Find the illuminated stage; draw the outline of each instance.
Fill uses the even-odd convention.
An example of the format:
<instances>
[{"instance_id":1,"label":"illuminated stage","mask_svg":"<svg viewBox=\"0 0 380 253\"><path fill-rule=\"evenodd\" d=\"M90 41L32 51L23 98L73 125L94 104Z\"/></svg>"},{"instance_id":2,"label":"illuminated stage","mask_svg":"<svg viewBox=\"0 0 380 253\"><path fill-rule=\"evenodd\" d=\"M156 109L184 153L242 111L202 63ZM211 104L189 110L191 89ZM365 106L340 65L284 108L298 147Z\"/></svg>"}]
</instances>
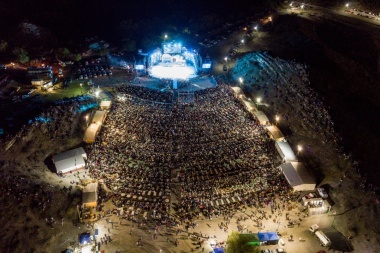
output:
<instances>
[{"instance_id":1,"label":"illuminated stage","mask_svg":"<svg viewBox=\"0 0 380 253\"><path fill-rule=\"evenodd\" d=\"M149 59L148 66L149 64L148 72L150 76L162 79L173 79L188 80L197 76L199 65L199 57L197 53L193 51L188 50L179 43L172 43L163 44L163 49L158 49L149 55Z\"/></svg>"}]
</instances>

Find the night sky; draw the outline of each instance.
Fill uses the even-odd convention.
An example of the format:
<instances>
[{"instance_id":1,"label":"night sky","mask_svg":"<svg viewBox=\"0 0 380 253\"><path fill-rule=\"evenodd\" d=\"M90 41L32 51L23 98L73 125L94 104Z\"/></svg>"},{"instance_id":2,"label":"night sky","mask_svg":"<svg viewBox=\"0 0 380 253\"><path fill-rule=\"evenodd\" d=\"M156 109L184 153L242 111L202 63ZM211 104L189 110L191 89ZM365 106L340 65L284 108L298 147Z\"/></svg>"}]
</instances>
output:
<instances>
[{"instance_id":1,"label":"night sky","mask_svg":"<svg viewBox=\"0 0 380 253\"><path fill-rule=\"evenodd\" d=\"M241 0L225 0L221 1L211 0L204 1L196 0L191 1L159 0L153 1L149 0L127 1L113 1L95 0L91 1L77 0L63 0L59 1L43 0L7 0L0 4L0 14L2 18L0 22L0 31L6 35L12 32L12 28L21 22L30 22L49 29L61 39L67 37L85 37L93 35L108 36L112 35L121 21L130 19L134 21L149 21L153 19L158 19L168 25L175 25L181 27L188 25L189 22L196 20L205 15L213 14L226 19L230 19L258 11L262 8L267 8L271 1L255 0L257 1Z\"/></svg>"}]
</instances>

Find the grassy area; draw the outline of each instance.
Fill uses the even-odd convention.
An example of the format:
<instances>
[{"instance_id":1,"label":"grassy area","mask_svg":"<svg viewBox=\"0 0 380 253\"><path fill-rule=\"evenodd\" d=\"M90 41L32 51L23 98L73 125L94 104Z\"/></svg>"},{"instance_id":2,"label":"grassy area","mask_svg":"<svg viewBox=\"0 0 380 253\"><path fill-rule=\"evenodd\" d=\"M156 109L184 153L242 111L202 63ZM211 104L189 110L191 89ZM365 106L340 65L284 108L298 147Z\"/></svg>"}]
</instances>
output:
<instances>
[{"instance_id":1,"label":"grassy area","mask_svg":"<svg viewBox=\"0 0 380 253\"><path fill-rule=\"evenodd\" d=\"M74 80L67 89L62 89L50 90L47 92L39 91L35 93L45 98L43 99L47 101L52 101L79 96L81 95L88 94L90 91L92 86L88 85L87 82ZM84 85L80 86L81 82Z\"/></svg>"}]
</instances>

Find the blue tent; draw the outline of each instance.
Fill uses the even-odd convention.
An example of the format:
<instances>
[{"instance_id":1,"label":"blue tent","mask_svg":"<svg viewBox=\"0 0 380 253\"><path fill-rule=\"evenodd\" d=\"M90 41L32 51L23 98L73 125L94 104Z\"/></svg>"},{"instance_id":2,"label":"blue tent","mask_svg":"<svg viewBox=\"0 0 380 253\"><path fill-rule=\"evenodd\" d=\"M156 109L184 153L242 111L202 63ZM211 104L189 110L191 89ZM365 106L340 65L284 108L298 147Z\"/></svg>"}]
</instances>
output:
<instances>
[{"instance_id":1,"label":"blue tent","mask_svg":"<svg viewBox=\"0 0 380 253\"><path fill-rule=\"evenodd\" d=\"M90 233L84 233L80 235L79 238L79 243L82 245L87 244L91 242L91 237Z\"/></svg>"},{"instance_id":2,"label":"blue tent","mask_svg":"<svg viewBox=\"0 0 380 253\"><path fill-rule=\"evenodd\" d=\"M224 248L214 248L213 253L224 253Z\"/></svg>"},{"instance_id":3,"label":"blue tent","mask_svg":"<svg viewBox=\"0 0 380 253\"><path fill-rule=\"evenodd\" d=\"M278 244L279 238L277 232L260 232L258 233L258 237L261 243L262 242L266 242L268 244L274 244L272 245Z\"/></svg>"}]
</instances>

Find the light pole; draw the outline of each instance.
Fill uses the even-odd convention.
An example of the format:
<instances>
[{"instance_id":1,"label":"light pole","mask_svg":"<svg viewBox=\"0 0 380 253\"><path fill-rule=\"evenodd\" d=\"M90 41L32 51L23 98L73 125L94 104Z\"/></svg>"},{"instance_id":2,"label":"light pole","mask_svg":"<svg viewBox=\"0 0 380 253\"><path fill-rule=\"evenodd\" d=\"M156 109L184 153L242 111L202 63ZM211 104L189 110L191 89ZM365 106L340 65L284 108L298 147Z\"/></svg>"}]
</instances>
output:
<instances>
[{"instance_id":1,"label":"light pole","mask_svg":"<svg viewBox=\"0 0 380 253\"><path fill-rule=\"evenodd\" d=\"M88 126L88 120L89 116L87 114L85 117L86 123L87 128Z\"/></svg>"},{"instance_id":2,"label":"light pole","mask_svg":"<svg viewBox=\"0 0 380 253\"><path fill-rule=\"evenodd\" d=\"M168 39L168 35L166 33L164 36L164 45L166 42L167 37Z\"/></svg>"},{"instance_id":3,"label":"light pole","mask_svg":"<svg viewBox=\"0 0 380 253\"><path fill-rule=\"evenodd\" d=\"M224 57L224 59L226 63L226 68L228 72L228 57L226 57L228 56Z\"/></svg>"},{"instance_id":4,"label":"light pole","mask_svg":"<svg viewBox=\"0 0 380 253\"><path fill-rule=\"evenodd\" d=\"M261 97L259 97L256 99L257 103L257 109L259 109L259 105L261 102Z\"/></svg>"},{"instance_id":5,"label":"light pole","mask_svg":"<svg viewBox=\"0 0 380 253\"><path fill-rule=\"evenodd\" d=\"M297 145L297 155L301 154L300 153L303 149L301 145Z\"/></svg>"},{"instance_id":6,"label":"light pole","mask_svg":"<svg viewBox=\"0 0 380 253\"><path fill-rule=\"evenodd\" d=\"M275 117L276 125L276 127L280 118L277 114Z\"/></svg>"},{"instance_id":7,"label":"light pole","mask_svg":"<svg viewBox=\"0 0 380 253\"><path fill-rule=\"evenodd\" d=\"M83 83L80 83L81 91L82 96L83 94L83 87L82 89Z\"/></svg>"},{"instance_id":8,"label":"light pole","mask_svg":"<svg viewBox=\"0 0 380 253\"><path fill-rule=\"evenodd\" d=\"M96 102L98 102L98 99L100 92L101 91L97 90L95 92Z\"/></svg>"},{"instance_id":9,"label":"light pole","mask_svg":"<svg viewBox=\"0 0 380 253\"><path fill-rule=\"evenodd\" d=\"M244 81L242 77L239 77L239 82L242 87Z\"/></svg>"}]
</instances>

